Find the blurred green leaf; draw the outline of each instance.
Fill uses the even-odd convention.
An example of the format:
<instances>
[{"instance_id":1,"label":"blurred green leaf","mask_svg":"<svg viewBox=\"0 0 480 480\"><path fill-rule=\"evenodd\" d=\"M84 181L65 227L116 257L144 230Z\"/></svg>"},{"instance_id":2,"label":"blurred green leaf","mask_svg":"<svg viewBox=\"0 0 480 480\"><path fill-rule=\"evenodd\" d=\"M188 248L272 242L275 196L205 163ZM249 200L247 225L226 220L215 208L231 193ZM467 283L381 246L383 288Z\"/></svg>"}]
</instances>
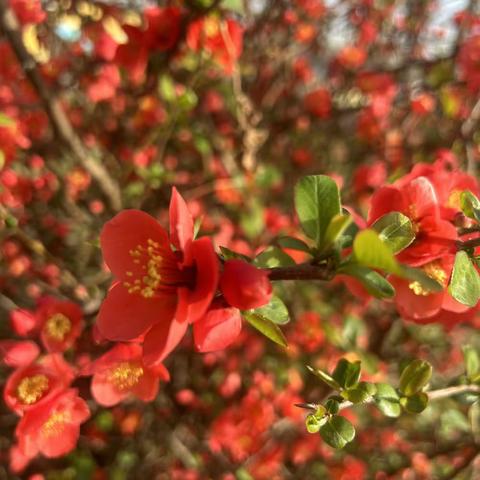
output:
<instances>
[{"instance_id":1,"label":"blurred green leaf","mask_svg":"<svg viewBox=\"0 0 480 480\"><path fill-rule=\"evenodd\" d=\"M395 295L395 291L392 285L381 275L377 272L366 267L352 263L348 263L343 265L338 269L337 273L339 273L351 276L357 279L364 286L368 293L369 293L377 298L390 298Z\"/></svg>"},{"instance_id":2,"label":"blurred green leaf","mask_svg":"<svg viewBox=\"0 0 480 480\"><path fill-rule=\"evenodd\" d=\"M480 201L471 191L467 190L461 193L460 200L460 206L462 211L464 215L477 221L480 222Z\"/></svg>"},{"instance_id":3,"label":"blurred green leaf","mask_svg":"<svg viewBox=\"0 0 480 480\"><path fill-rule=\"evenodd\" d=\"M400 397L394 388L390 385L385 383L376 383L376 392L374 396L375 403L379 410L386 416L395 418L401 415Z\"/></svg>"},{"instance_id":4,"label":"blurred green leaf","mask_svg":"<svg viewBox=\"0 0 480 480\"><path fill-rule=\"evenodd\" d=\"M357 385L359 381L360 377L361 369L361 362L357 361L352 363L342 357L338 362L332 374L332 378L343 388L348 389L353 387Z\"/></svg>"},{"instance_id":5,"label":"blurred green leaf","mask_svg":"<svg viewBox=\"0 0 480 480\"><path fill-rule=\"evenodd\" d=\"M423 392L419 392L407 397L403 397L400 399L400 403L407 412L417 414L422 412L427 407L428 403L428 395Z\"/></svg>"},{"instance_id":6,"label":"blurred green leaf","mask_svg":"<svg viewBox=\"0 0 480 480\"><path fill-rule=\"evenodd\" d=\"M379 234L379 237L390 250L395 254L407 247L415 240L415 234L412 223L408 217L398 212L390 212L379 218L371 227Z\"/></svg>"},{"instance_id":7,"label":"blurred green leaf","mask_svg":"<svg viewBox=\"0 0 480 480\"><path fill-rule=\"evenodd\" d=\"M399 385L399 389L405 396L409 397L418 393L428 384L432 374L432 366L427 361L416 359L412 361L404 368L400 377Z\"/></svg>"},{"instance_id":8,"label":"blurred green leaf","mask_svg":"<svg viewBox=\"0 0 480 480\"><path fill-rule=\"evenodd\" d=\"M477 377L480 371L480 359L479 354L476 349L469 345L465 345L463 348L463 353L467 377L471 380Z\"/></svg>"},{"instance_id":9,"label":"blurred green leaf","mask_svg":"<svg viewBox=\"0 0 480 480\"><path fill-rule=\"evenodd\" d=\"M362 403L370 399L376 392L376 388L374 384L366 382L360 382L359 384L342 392L342 396L353 403Z\"/></svg>"},{"instance_id":10,"label":"blurred green leaf","mask_svg":"<svg viewBox=\"0 0 480 480\"><path fill-rule=\"evenodd\" d=\"M277 239L276 243L281 247L284 248L301 251L308 253L310 253L310 247L306 243L299 239L293 237L285 236Z\"/></svg>"},{"instance_id":11,"label":"blurred green leaf","mask_svg":"<svg viewBox=\"0 0 480 480\"><path fill-rule=\"evenodd\" d=\"M252 260L247 256L229 249L226 247L221 246L220 249L222 255L225 260L238 259L243 260L249 263L251 263Z\"/></svg>"},{"instance_id":12,"label":"blurred green leaf","mask_svg":"<svg viewBox=\"0 0 480 480\"><path fill-rule=\"evenodd\" d=\"M283 333L280 329L276 324L260 315L253 313L249 311L242 311L242 314L246 321L259 331L265 336L274 342L283 347L287 347L288 343Z\"/></svg>"},{"instance_id":13,"label":"blurred green leaf","mask_svg":"<svg viewBox=\"0 0 480 480\"><path fill-rule=\"evenodd\" d=\"M468 255L465 251L457 251L451 279L448 290L451 296L459 302L470 307L475 307L480 297L480 277L477 271Z\"/></svg>"},{"instance_id":14,"label":"blurred green leaf","mask_svg":"<svg viewBox=\"0 0 480 480\"><path fill-rule=\"evenodd\" d=\"M342 449L355 438L355 430L352 424L345 418L341 416L334 416L321 427L319 432L322 438L327 444L336 449Z\"/></svg>"},{"instance_id":15,"label":"blurred green leaf","mask_svg":"<svg viewBox=\"0 0 480 480\"><path fill-rule=\"evenodd\" d=\"M1 113L0 114L0 127L3 127L10 128L14 126L15 126L16 121L5 114Z\"/></svg>"},{"instance_id":16,"label":"blurred green leaf","mask_svg":"<svg viewBox=\"0 0 480 480\"><path fill-rule=\"evenodd\" d=\"M335 216L341 214L340 197L339 191L337 185L330 177L322 175L304 177L295 185L295 205L296 211L305 234L310 238L316 241L317 246L321 247L323 244L328 225Z\"/></svg>"},{"instance_id":17,"label":"blurred green leaf","mask_svg":"<svg viewBox=\"0 0 480 480\"><path fill-rule=\"evenodd\" d=\"M307 369L316 376L333 389L337 391L341 389L341 386L328 374L319 369L316 369L312 367L307 365Z\"/></svg>"},{"instance_id":18,"label":"blurred green leaf","mask_svg":"<svg viewBox=\"0 0 480 480\"><path fill-rule=\"evenodd\" d=\"M249 311L258 315L259 315L272 322L280 325L287 324L290 320L288 309L280 298L276 296L273 296L268 304L256 309Z\"/></svg>"},{"instance_id":19,"label":"blurred green leaf","mask_svg":"<svg viewBox=\"0 0 480 480\"><path fill-rule=\"evenodd\" d=\"M347 214L338 214L333 217L328 225L325 235L325 239L324 242L325 246L329 246L335 244L339 238L343 235L352 222L352 217Z\"/></svg>"},{"instance_id":20,"label":"blurred green leaf","mask_svg":"<svg viewBox=\"0 0 480 480\"><path fill-rule=\"evenodd\" d=\"M253 262L257 267L272 268L282 266L288 266L295 265L295 261L286 253L281 249L277 247L273 246L269 246L256 257Z\"/></svg>"}]
</instances>

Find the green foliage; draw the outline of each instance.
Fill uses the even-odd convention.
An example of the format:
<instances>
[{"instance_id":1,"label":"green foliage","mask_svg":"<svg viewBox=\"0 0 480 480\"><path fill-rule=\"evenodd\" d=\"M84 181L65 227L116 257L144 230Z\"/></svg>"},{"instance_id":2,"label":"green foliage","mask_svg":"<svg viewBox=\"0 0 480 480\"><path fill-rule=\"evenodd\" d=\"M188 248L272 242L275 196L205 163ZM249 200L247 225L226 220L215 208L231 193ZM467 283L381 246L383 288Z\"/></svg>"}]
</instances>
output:
<instances>
[{"instance_id":1,"label":"green foliage","mask_svg":"<svg viewBox=\"0 0 480 480\"><path fill-rule=\"evenodd\" d=\"M400 398L400 403L407 412L415 414L421 413L427 407L428 403L428 395L423 392L418 392L410 396Z\"/></svg>"},{"instance_id":2,"label":"green foliage","mask_svg":"<svg viewBox=\"0 0 480 480\"><path fill-rule=\"evenodd\" d=\"M476 269L468 255L465 251L459 251L456 255L451 280L449 287L449 292L458 302L471 307L475 306L480 298L480 277Z\"/></svg>"},{"instance_id":3,"label":"green foliage","mask_svg":"<svg viewBox=\"0 0 480 480\"><path fill-rule=\"evenodd\" d=\"M249 263L251 262L251 259L247 256L243 254L234 251L225 247L221 246L220 249L223 259L226 260L236 259L243 260Z\"/></svg>"},{"instance_id":4,"label":"green foliage","mask_svg":"<svg viewBox=\"0 0 480 480\"><path fill-rule=\"evenodd\" d=\"M398 212L391 212L379 218L371 227L379 234L379 237L383 242L394 254L398 253L410 245L415 240L415 234L412 223L408 217Z\"/></svg>"},{"instance_id":5,"label":"green foliage","mask_svg":"<svg viewBox=\"0 0 480 480\"><path fill-rule=\"evenodd\" d=\"M366 267L352 263L348 263L343 265L338 269L338 273L346 274L355 278L360 281L367 291L370 294L378 298L391 298L395 295L395 291L392 285L381 275L377 272Z\"/></svg>"},{"instance_id":6,"label":"green foliage","mask_svg":"<svg viewBox=\"0 0 480 480\"><path fill-rule=\"evenodd\" d=\"M329 177L321 175L303 177L295 186L295 208L302 227L306 235L313 240L314 240L319 248L323 246L328 226L334 217L341 214L340 197L339 191L335 182Z\"/></svg>"},{"instance_id":7,"label":"green foliage","mask_svg":"<svg viewBox=\"0 0 480 480\"><path fill-rule=\"evenodd\" d=\"M321 427L319 431L322 438L327 444L336 449L342 449L355 438L355 429L351 423L345 418L341 416L333 416Z\"/></svg>"},{"instance_id":8,"label":"green foliage","mask_svg":"<svg viewBox=\"0 0 480 480\"><path fill-rule=\"evenodd\" d=\"M250 312L262 317L276 324L281 324L279 325L287 324L290 320L288 309L280 298L276 296L273 296L268 304L258 308L250 311Z\"/></svg>"},{"instance_id":9,"label":"green foliage","mask_svg":"<svg viewBox=\"0 0 480 480\"><path fill-rule=\"evenodd\" d=\"M282 266L288 266L295 265L294 260L286 253L281 249L274 246L270 246L263 251L254 259L253 263L258 267L270 268Z\"/></svg>"},{"instance_id":10,"label":"green foliage","mask_svg":"<svg viewBox=\"0 0 480 480\"><path fill-rule=\"evenodd\" d=\"M276 242L280 247L295 250L302 251L310 254L310 247L306 243L299 239L293 237L287 236L279 237Z\"/></svg>"},{"instance_id":11,"label":"green foliage","mask_svg":"<svg viewBox=\"0 0 480 480\"><path fill-rule=\"evenodd\" d=\"M432 374L432 366L426 361L416 359L412 361L404 368L400 377L399 390L407 397L412 396L421 391L428 383Z\"/></svg>"},{"instance_id":12,"label":"green foliage","mask_svg":"<svg viewBox=\"0 0 480 480\"><path fill-rule=\"evenodd\" d=\"M341 386L337 383L335 379L334 379L328 374L319 369L315 369L311 366L307 366L307 369L325 383L333 389L336 390L340 390Z\"/></svg>"},{"instance_id":13,"label":"green foliage","mask_svg":"<svg viewBox=\"0 0 480 480\"><path fill-rule=\"evenodd\" d=\"M472 192L467 190L462 193L460 197L460 204L462 211L464 215L477 221L480 222L480 201Z\"/></svg>"},{"instance_id":14,"label":"green foliage","mask_svg":"<svg viewBox=\"0 0 480 480\"><path fill-rule=\"evenodd\" d=\"M472 382L480 381L480 357L478 351L470 345L465 345L463 348L463 352L466 371L467 378Z\"/></svg>"},{"instance_id":15,"label":"green foliage","mask_svg":"<svg viewBox=\"0 0 480 480\"><path fill-rule=\"evenodd\" d=\"M391 385L384 383L377 383L376 386L376 392L374 398L375 404L379 409L385 416L394 418L400 416L401 413L400 398L397 392Z\"/></svg>"},{"instance_id":16,"label":"green foliage","mask_svg":"<svg viewBox=\"0 0 480 480\"><path fill-rule=\"evenodd\" d=\"M279 345L283 347L287 347L288 343L283 333L279 327L275 323L259 314L255 313L251 311L243 311L242 314L246 321L255 328L261 333L268 338Z\"/></svg>"},{"instance_id":17,"label":"green foliage","mask_svg":"<svg viewBox=\"0 0 480 480\"><path fill-rule=\"evenodd\" d=\"M345 359L340 359L336 366L336 367L331 376L342 389L348 389L354 387L358 384L360 378L361 366L361 362L357 361L353 363Z\"/></svg>"}]
</instances>

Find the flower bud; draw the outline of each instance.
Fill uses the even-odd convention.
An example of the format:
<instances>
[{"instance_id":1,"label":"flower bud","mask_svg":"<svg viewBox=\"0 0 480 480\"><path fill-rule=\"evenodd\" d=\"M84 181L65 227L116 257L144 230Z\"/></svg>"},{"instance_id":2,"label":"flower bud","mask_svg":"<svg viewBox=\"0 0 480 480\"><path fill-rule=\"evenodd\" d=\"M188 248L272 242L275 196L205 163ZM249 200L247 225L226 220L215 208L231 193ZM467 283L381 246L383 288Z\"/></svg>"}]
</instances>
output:
<instances>
[{"instance_id":1,"label":"flower bud","mask_svg":"<svg viewBox=\"0 0 480 480\"><path fill-rule=\"evenodd\" d=\"M220 287L225 299L229 304L242 310L257 308L266 304L271 300L272 288L267 273L242 260L229 260L225 263L223 273L220 280Z\"/></svg>"}]
</instances>

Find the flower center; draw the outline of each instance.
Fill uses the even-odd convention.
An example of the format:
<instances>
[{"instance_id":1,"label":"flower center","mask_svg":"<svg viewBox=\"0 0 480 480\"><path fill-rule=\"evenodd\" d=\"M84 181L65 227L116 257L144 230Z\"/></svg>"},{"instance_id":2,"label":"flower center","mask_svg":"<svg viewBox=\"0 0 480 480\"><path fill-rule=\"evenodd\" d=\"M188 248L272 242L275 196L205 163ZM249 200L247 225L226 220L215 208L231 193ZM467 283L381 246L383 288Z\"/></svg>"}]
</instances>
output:
<instances>
[{"instance_id":1,"label":"flower center","mask_svg":"<svg viewBox=\"0 0 480 480\"><path fill-rule=\"evenodd\" d=\"M146 245L138 245L129 251L129 253L135 265L141 268L141 274L135 273L131 271L126 271L126 276L131 278L131 280L122 282L129 294L139 294L145 298L152 298L162 287L166 288L189 282L189 271L180 271L177 264L177 260L170 248L160 244L152 239L148 239Z\"/></svg>"},{"instance_id":2,"label":"flower center","mask_svg":"<svg viewBox=\"0 0 480 480\"><path fill-rule=\"evenodd\" d=\"M122 362L112 369L107 379L116 386L121 391L130 389L138 383L144 372L143 368L139 365L131 362Z\"/></svg>"},{"instance_id":3,"label":"flower center","mask_svg":"<svg viewBox=\"0 0 480 480\"><path fill-rule=\"evenodd\" d=\"M65 424L71 420L71 416L70 412L63 411L65 412L54 412L49 418L43 425L41 429L41 433L46 437L52 437L60 435L63 431L65 427Z\"/></svg>"},{"instance_id":4,"label":"flower center","mask_svg":"<svg viewBox=\"0 0 480 480\"><path fill-rule=\"evenodd\" d=\"M450 194L448 198L447 204L447 208L448 207L455 209L460 209L461 199L462 190L454 189Z\"/></svg>"},{"instance_id":5,"label":"flower center","mask_svg":"<svg viewBox=\"0 0 480 480\"><path fill-rule=\"evenodd\" d=\"M445 287L448 279L445 270L441 267L440 262L434 261L422 267L422 268L426 275L427 275L434 280L444 287ZM426 296L431 294L431 291L427 289L418 281L414 281L409 284L409 288L413 291L415 295L419 295Z\"/></svg>"},{"instance_id":6,"label":"flower center","mask_svg":"<svg viewBox=\"0 0 480 480\"><path fill-rule=\"evenodd\" d=\"M17 387L17 396L22 403L28 405L34 404L40 399L48 388L49 384L48 378L42 374L32 376L23 378Z\"/></svg>"},{"instance_id":7,"label":"flower center","mask_svg":"<svg viewBox=\"0 0 480 480\"><path fill-rule=\"evenodd\" d=\"M64 340L67 335L71 330L72 327L71 322L66 316L60 313L56 313L48 319L45 325L44 330L47 336L52 339L60 342Z\"/></svg>"}]
</instances>

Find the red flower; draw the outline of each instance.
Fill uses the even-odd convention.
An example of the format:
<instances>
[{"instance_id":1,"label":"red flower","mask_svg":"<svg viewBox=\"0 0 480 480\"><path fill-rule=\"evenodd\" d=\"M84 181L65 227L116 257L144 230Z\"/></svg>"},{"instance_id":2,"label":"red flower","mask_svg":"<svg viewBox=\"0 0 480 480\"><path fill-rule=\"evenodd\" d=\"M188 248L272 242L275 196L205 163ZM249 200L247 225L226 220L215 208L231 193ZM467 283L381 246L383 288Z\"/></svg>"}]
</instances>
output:
<instances>
[{"instance_id":1,"label":"red flower","mask_svg":"<svg viewBox=\"0 0 480 480\"><path fill-rule=\"evenodd\" d=\"M105 261L117 280L110 290L100 309L97 324L101 334L108 339L118 341L132 341L144 336L144 360L150 364L164 359L181 340L189 324L199 320L206 312L217 289L218 277L218 261L210 238L193 239L193 220L183 199L174 187L170 204L170 237L162 226L152 217L142 211L128 210L121 212L104 226L100 239Z\"/></svg>"},{"instance_id":2,"label":"red flower","mask_svg":"<svg viewBox=\"0 0 480 480\"><path fill-rule=\"evenodd\" d=\"M67 454L75 448L80 433L80 424L86 421L91 416L86 402L78 396L76 389L70 389L60 393L42 405L26 413L19 423L15 433L17 437L19 453L30 460L40 453L48 457L57 457Z\"/></svg>"},{"instance_id":3,"label":"red flower","mask_svg":"<svg viewBox=\"0 0 480 480\"><path fill-rule=\"evenodd\" d=\"M225 298L229 304L242 310L257 308L268 303L271 297L272 289L267 273L246 262L241 260L234 259L225 262L224 269L220 281L220 287Z\"/></svg>"},{"instance_id":4,"label":"red flower","mask_svg":"<svg viewBox=\"0 0 480 480\"><path fill-rule=\"evenodd\" d=\"M31 364L36 359L40 352L37 344L31 341L2 340L0 343L0 352L3 362L7 365L13 367L22 367Z\"/></svg>"},{"instance_id":5,"label":"red flower","mask_svg":"<svg viewBox=\"0 0 480 480\"><path fill-rule=\"evenodd\" d=\"M427 178L422 176L399 186L393 185L380 188L372 197L372 203L368 223L371 224L383 215L393 211L398 211L409 217L413 224L416 234L415 241L398 255L399 260L412 266L419 266L439 258L451 251L457 236L456 228L449 222L441 218L437 195L432 184Z\"/></svg>"},{"instance_id":6,"label":"red flower","mask_svg":"<svg viewBox=\"0 0 480 480\"><path fill-rule=\"evenodd\" d=\"M4 390L4 400L6 405L16 413L20 415L27 411L48 401L59 392L65 390L74 379L74 374L71 368L63 359L59 354L53 354L42 357L38 362L19 368L13 372L7 380Z\"/></svg>"},{"instance_id":7,"label":"red flower","mask_svg":"<svg viewBox=\"0 0 480 480\"><path fill-rule=\"evenodd\" d=\"M154 399L158 392L159 380L169 380L168 370L161 364L154 367L147 367L142 360L142 347L137 344L118 344L92 364L93 376L91 387L92 395L98 404L108 407L117 404L130 396L134 396L146 402Z\"/></svg>"},{"instance_id":8,"label":"red flower","mask_svg":"<svg viewBox=\"0 0 480 480\"><path fill-rule=\"evenodd\" d=\"M145 35L145 45L150 49L165 51L174 47L178 40L180 33L181 13L179 9L175 7L160 8L158 7L150 7L145 10L145 15L148 25Z\"/></svg>"},{"instance_id":9,"label":"red flower","mask_svg":"<svg viewBox=\"0 0 480 480\"><path fill-rule=\"evenodd\" d=\"M203 352L210 352L224 349L236 339L240 333L242 325L242 321L240 311L236 308L228 306L224 301L216 300L203 318L196 322L193 326L194 342L198 351Z\"/></svg>"},{"instance_id":10,"label":"red flower","mask_svg":"<svg viewBox=\"0 0 480 480\"><path fill-rule=\"evenodd\" d=\"M331 93L325 88L321 87L307 94L304 99L304 103L306 110L316 117L323 119L329 118L331 114L332 106Z\"/></svg>"},{"instance_id":11,"label":"red flower","mask_svg":"<svg viewBox=\"0 0 480 480\"><path fill-rule=\"evenodd\" d=\"M72 346L81 333L83 316L81 308L75 303L68 301L61 301L51 297L46 297L40 301L40 304L36 314L42 342L46 349L51 352L63 352Z\"/></svg>"}]
</instances>

